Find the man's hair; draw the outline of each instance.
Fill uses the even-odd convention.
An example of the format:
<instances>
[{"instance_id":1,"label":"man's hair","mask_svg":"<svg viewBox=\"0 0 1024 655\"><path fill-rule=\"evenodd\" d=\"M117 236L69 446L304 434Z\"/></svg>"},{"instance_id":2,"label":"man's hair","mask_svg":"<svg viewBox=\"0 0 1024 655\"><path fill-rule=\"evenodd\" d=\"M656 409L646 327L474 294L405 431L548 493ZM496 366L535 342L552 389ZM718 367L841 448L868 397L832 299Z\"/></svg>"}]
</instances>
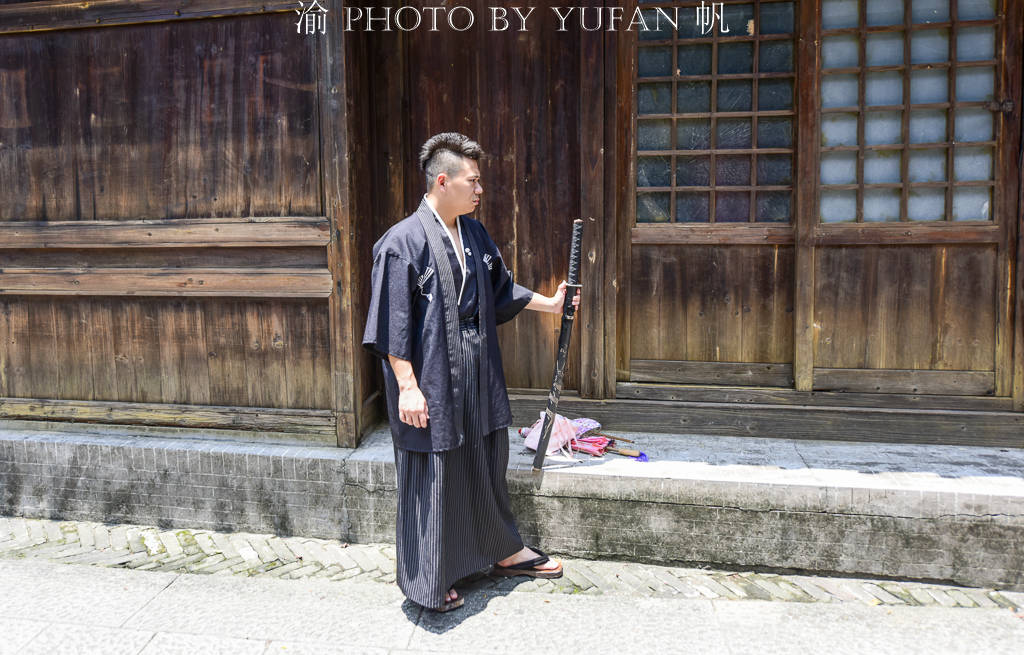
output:
<instances>
[{"instance_id":1,"label":"man's hair","mask_svg":"<svg viewBox=\"0 0 1024 655\"><path fill-rule=\"evenodd\" d=\"M445 173L450 177L458 173L462 166L462 157L478 160L483 154L482 149L478 143L459 133L453 132L443 132L435 135L428 139L422 146L419 157L421 169L425 172L428 191L432 188L439 174Z\"/></svg>"}]
</instances>

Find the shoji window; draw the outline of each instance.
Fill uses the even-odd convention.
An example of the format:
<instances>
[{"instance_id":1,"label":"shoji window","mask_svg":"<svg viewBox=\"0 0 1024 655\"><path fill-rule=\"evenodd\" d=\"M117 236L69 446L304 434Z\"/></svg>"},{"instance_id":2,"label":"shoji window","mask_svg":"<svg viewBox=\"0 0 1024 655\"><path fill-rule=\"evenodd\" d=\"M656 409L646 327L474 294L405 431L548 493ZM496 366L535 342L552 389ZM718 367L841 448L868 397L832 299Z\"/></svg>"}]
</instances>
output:
<instances>
[{"instance_id":1,"label":"shoji window","mask_svg":"<svg viewBox=\"0 0 1024 655\"><path fill-rule=\"evenodd\" d=\"M991 221L995 146L991 103L994 99L997 33L997 0L821 0L821 132L819 217L822 222Z\"/></svg>"},{"instance_id":2,"label":"shoji window","mask_svg":"<svg viewBox=\"0 0 1024 655\"><path fill-rule=\"evenodd\" d=\"M713 30L703 35L696 19L697 2L641 3L648 24L653 28L658 6L673 14L679 6L677 30L662 19L660 31L639 31L635 88L637 119L635 134L636 160L636 222L641 223L711 223L790 222L793 216L794 160L794 107L795 95L794 2L762 0L755 2L726 2Z\"/></svg>"}]
</instances>

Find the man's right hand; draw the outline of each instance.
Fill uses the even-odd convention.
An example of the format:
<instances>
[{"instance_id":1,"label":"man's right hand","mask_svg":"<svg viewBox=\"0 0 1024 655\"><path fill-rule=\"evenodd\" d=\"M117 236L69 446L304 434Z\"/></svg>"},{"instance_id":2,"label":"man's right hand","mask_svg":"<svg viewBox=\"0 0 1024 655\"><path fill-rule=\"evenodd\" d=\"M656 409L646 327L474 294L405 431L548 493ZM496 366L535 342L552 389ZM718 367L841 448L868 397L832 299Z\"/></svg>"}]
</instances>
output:
<instances>
[{"instance_id":1,"label":"man's right hand","mask_svg":"<svg viewBox=\"0 0 1024 655\"><path fill-rule=\"evenodd\" d=\"M400 420L404 423L421 428L425 428L429 419L426 400L418 386L406 389L400 392L398 406Z\"/></svg>"}]
</instances>

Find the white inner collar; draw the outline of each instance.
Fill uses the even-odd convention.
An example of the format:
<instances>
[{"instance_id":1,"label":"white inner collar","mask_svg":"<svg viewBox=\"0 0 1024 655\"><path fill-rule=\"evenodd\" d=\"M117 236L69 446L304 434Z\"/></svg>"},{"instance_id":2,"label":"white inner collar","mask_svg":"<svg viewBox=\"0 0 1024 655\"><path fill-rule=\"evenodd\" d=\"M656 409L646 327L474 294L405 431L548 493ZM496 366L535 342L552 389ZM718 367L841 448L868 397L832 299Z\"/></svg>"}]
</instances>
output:
<instances>
[{"instance_id":1,"label":"white inner collar","mask_svg":"<svg viewBox=\"0 0 1024 655\"><path fill-rule=\"evenodd\" d=\"M453 251L455 251L457 261L459 264L462 275L461 284L458 296L457 303L461 305L461 299L465 286L467 271L467 265L464 252L460 253L455 247L453 236L449 228L436 211L427 199L427 195L425 193L423 198L437 220L445 230L445 234L452 246ZM457 217L456 221L460 239L463 248L466 247L463 235L461 217Z\"/></svg>"}]
</instances>

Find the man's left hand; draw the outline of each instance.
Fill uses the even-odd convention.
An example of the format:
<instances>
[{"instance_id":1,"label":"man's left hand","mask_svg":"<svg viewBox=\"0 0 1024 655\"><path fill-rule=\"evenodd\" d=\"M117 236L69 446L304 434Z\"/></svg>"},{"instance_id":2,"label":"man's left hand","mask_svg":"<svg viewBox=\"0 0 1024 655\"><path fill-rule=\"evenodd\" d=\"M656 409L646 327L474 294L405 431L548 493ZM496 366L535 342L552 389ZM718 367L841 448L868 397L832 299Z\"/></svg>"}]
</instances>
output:
<instances>
[{"instance_id":1,"label":"man's left hand","mask_svg":"<svg viewBox=\"0 0 1024 655\"><path fill-rule=\"evenodd\" d=\"M563 308L564 301L567 290L567 283L564 279L559 285L555 294L552 298L552 307L551 311L554 313L561 313ZM579 307L581 298L581 291L577 289L577 293L573 299L573 304L575 311L579 311Z\"/></svg>"}]
</instances>

